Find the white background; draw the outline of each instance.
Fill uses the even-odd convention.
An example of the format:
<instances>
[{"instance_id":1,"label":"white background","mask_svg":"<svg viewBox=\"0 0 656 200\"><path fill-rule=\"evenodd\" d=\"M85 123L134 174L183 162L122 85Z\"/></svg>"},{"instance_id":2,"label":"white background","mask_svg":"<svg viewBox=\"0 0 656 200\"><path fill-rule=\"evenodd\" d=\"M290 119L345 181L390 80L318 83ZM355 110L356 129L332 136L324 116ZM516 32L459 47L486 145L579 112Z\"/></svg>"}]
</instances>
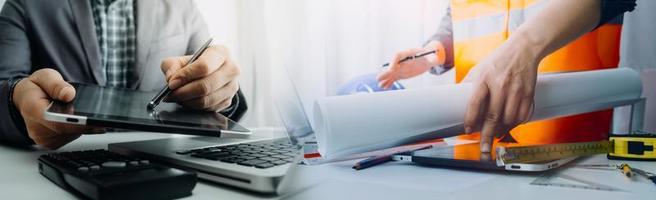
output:
<instances>
[{"instance_id":1,"label":"white background","mask_svg":"<svg viewBox=\"0 0 656 200\"><path fill-rule=\"evenodd\" d=\"M251 126L277 125L271 99L271 70L280 70L286 68L292 73L301 90L306 109L310 109L313 99L335 93L338 87L351 78L363 74L376 72L379 65L386 62L396 51L421 45L437 28L439 20L444 14L448 0L267 0L195 0L206 19L213 35L223 44L229 47L243 70L240 82L248 100L250 109L243 123ZM644 93L648 100L645 130L656 132L656 123L649 123L656 119L656 91L653 83L656 83L655 57L656 41L653 36L654 26L640 25L655 20L654 11L656 4L647 0L637 0L638 6L635 11L626 15L622 41L621 66L643 70ZM453 74L449 73L441 77L426 75L403 82L408 87L419 87L431 84L448 83L453 82ZM5 0L0 0L0 5L4 4Z\"/></svg>"},{"instance_id":2,"label":"white background","mask_svg":"<svg viewBox=\"0 0 656 200\"><path fill-rule=\"evenodd\" d=\"M271 125L276 123L273 119L277 117L271 98L271 70L288 70L299 87L308 114L315 98L334 94L339 87L353 77L367 73L376 73L380 65L387 62L396 51L420 46L431 35L435 32L448 4L447 0L292 0L197 0L199 7L207 20L211 31L219 41L230 48L243 70L240 82L249 102L249 112L245 120L246 125ZM406 82L406 86L414 87L441 82L452 82L453 73L440 78L428 75Z\"/></svg>"}]
</instances>

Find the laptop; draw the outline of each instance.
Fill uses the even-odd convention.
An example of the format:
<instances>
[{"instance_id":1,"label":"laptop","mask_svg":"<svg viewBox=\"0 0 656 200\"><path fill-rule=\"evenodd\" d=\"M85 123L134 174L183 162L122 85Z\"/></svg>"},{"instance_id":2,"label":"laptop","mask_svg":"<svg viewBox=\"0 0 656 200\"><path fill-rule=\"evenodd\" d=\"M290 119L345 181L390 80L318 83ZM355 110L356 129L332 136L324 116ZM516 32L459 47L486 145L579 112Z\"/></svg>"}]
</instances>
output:
<instances>
[{"instance_id":1,"label":"laptop","mask_svg":"<svg viewBox=\"0 0 656 200\"><path fill-rule=\"evenodd\" d=\"M283 193L283 182L289 182L290 178L286 177L301 159L301 144L314 141L314 135L298 93L290 77L277 79L275 95L276 106L286 129L252 129L253 134L248 138L188 137L182 137L152 140L109 144L107 148L111 151L124 154L145 157L172 165L177 167L195 171L201 179L261 193Z\"/></svg>"}]
</instances>

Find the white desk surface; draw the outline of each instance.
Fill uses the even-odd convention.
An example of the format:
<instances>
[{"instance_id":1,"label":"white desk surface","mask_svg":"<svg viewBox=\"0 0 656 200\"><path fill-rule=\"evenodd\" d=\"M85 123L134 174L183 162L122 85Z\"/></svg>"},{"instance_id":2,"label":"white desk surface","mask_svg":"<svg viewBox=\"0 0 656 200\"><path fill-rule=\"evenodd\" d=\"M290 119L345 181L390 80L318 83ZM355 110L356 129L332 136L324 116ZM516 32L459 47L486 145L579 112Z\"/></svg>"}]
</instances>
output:
<instances>
[{"instance_id":1,"label":"white desk surface","mask_svg":"<svg viewBox=\"0 0 656 200\"><path fill-rule=\"evenodd\" d=\"M312 166L300 166L296 172L300 180L295 181L305 189L283 196L287 199L453 199L572 199L616 200L621 199L653 199L656 192L656 185L641 177L630 180L614 170L595 170L571 168L563 170L563 172L594 182L615 186L625 191L616 192L529 185L540 173L487 172L423 167L406 163L393 162L360 171L350 169L354 161ZM76 198L54 184L37 172L37 157L48 151L19 149L0 145L0 193L3 199L73 199ZM108 143L165 138L174 136L166 134L137 132L129 133L112 133L97 135L86 135L57 151L68 151L106 148ZM256 195L215 184L201 181L188 199L279 199L280 197L268 195ZM656 162L626 162L635 167L654 172L656 168ZM604 156L597 156L576 161L580 163L608 163Z\"/></svg>"}]
</instances>

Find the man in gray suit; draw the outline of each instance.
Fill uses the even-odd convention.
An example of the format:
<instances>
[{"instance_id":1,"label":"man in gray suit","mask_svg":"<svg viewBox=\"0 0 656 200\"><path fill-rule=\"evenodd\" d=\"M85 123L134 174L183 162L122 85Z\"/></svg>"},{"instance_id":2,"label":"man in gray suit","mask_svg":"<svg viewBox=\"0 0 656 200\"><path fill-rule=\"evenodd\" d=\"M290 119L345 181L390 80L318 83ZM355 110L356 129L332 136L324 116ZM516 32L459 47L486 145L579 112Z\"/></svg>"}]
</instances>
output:
<instances>
[{"instance_id":1,"label":"man in gray suit","mask_svg":"<svg viewBox=\"0 0 656 200\"><path fill-rule=\"evenodd\" d=\"M240 72L224 46L212 46L196 61L188 66L183 66L190 56L178 57L191 54L209 38L207 27L193 1L179 0L8 0L2 9L0 16L0 141L16 145L30 145L35 143L49 149L59 148L86 133L102 132L101 128L75 126L50 122L43 120L43 112L51 100L70 101L75 97L75 90L67 81L151 91L161 89L166 83L173 91L166 101L175 102L187 108L206 111L217 111L237 121L247 109L236 79Z\"/></svg>"}]
</instances>

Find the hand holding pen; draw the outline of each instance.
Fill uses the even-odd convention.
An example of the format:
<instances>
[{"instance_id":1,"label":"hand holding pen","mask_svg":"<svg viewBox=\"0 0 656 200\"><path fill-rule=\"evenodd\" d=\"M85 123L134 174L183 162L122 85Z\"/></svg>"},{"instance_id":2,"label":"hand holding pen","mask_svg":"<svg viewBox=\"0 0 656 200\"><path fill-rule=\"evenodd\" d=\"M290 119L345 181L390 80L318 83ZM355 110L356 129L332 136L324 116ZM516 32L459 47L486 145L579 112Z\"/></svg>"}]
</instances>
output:
<instances>
[{"instance_id":1,"label":"hand holding pen","mask_svg":"<svg viewBox=\"0 0 656 200\"><path fill-rule=\"evenodd\" d=\"M383 65L383 67L389 66L377 77L380 87L387 89L395 82L402 79L412 78L428 71L433 67L443 64L446 56L444 50L437 41L428 44L426 48L415 48L399 52L395 55L390 63Z\"/></svg>"},{"instance_id":2,"label":"hand holding pen","mask_svg":"<svg viewBox=\"0 0 656 200\"><path fill-rule=\"evenodd\" d=\"M220 111L228 107L232 104L232 99L239 88L237 81L240 70L231 58L228 51L225 47L217 45L211 46L213 39L209 39L200 49L195 52L193 56L185 56L165 59L162 63L161 68L165 75L167 84L153 100L148 104L147 108L154 109L162 100L166 102L176 102L184 107L197 110L214 111Z\"/></svg>"}]
</instances>

